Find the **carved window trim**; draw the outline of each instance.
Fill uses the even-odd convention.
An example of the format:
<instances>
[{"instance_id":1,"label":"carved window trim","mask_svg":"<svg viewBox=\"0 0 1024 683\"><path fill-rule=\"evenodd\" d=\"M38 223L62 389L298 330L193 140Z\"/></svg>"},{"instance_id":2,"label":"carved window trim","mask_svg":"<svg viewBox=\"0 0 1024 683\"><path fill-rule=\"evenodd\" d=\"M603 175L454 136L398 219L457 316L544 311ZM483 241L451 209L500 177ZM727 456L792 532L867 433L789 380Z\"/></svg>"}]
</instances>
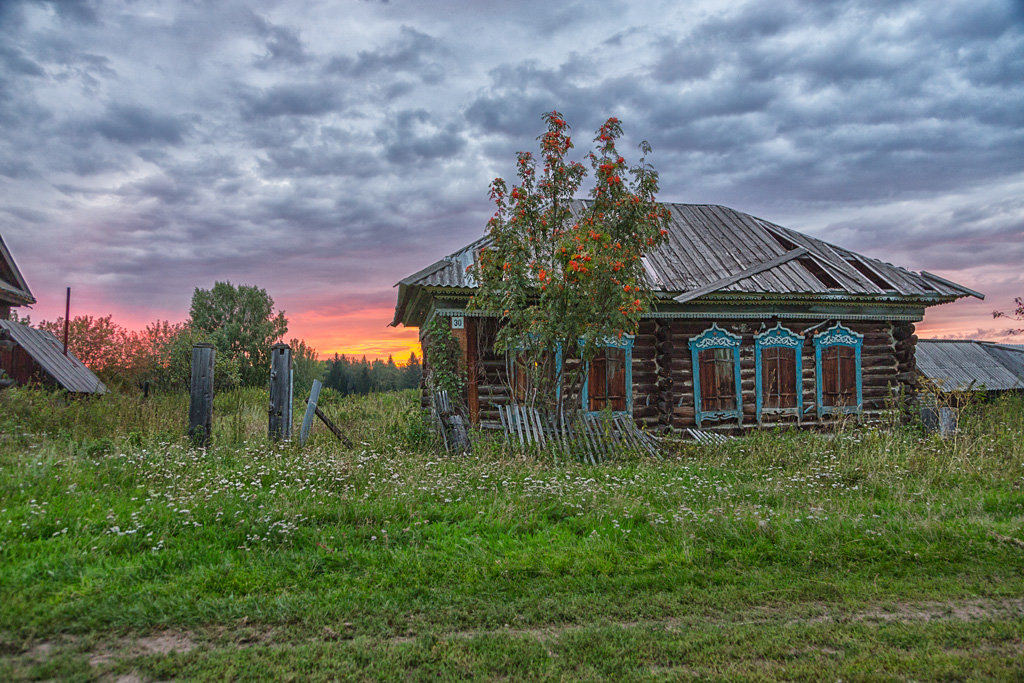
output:
<instances>
[{"instance_id":1,"label":"carved window trim","mask_svg":"<svg viewBox=\"0 0 1024 683\"><path fill-rule=\"evenodd\" d=\"M774 327L765 330L754 336L755 366L755 400L757 420L760 424L764 413L777 414L796 414L798 423L803 413L802 352L804 344L803 336L777 323ZM768 409L763 407L763 391L764 383L763 372L762 351L769 348L785 348L794 349L796 406L787 408L776 408Z\"/></svg>"},{"instance_id":2,"label":"carved window trim","mask_svg":"<svg viewBox=\"0 0 1024 683\"><path fill-rule=\"evenodd\" d=\"M739 351L741 344L741 337L719 327L715 322L711 327L688 341L691 352L691 362L693 383L695 418L698 429L705 420L721 420L736 418L738 424L742 424L743 409ZM700 382L700 367L699 354L701 350L725 349L732 350L735 392L735 409L707 411L702 410Z\"/></svg>"},{"instance_id":3,"label":"carved window trim","mask_svg":"<svg viewBox=\"0 0 1024 683\"><path fill-rule=\"evenodd\" d=\"M862 370L862 350L864 335L855 332L837 322L834 326L814 336L816 388L816 402L817 414L819 419L828 414L860 414L863 409ZM822 355L824 350L836 346L845 346L854 349L855 360L856 405L848 406L824 406L823 401L823 387L824 379L822 365Z\"/></svg>"}]
</instances>

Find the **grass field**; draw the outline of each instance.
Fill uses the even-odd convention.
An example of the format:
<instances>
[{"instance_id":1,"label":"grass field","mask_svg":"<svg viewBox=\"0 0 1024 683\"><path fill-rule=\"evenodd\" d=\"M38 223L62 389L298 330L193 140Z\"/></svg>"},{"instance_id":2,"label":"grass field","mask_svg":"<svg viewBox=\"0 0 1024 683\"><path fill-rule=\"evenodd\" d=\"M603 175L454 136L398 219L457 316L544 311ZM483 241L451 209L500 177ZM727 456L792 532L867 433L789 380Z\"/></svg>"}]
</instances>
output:
<instances>
[{"instance_id":1,"label":"grass field","mask_svg":"<svg viewBox=\"0 0 1024 683\"><path fill-rule=\"evenodd\" d=\"M326 410L358 443L344 450L321 426L306 449L264 441L266 396L250 390L217 398L214 448L196 451L182 439L185 398L117 396L67 403L60 396L11 389L0 396L0 680L16 679L512 679L1018 679L1024 675L1024 400L1014 398L969 407L957 437L942 442L911 426L851 427L826 434L764 432L713 449L674 443L661 460L628 455L596 467L522 455L485 442L469 457L439 453L418 415L414 393L325 400Z\"/></svg>"}]
</instances>

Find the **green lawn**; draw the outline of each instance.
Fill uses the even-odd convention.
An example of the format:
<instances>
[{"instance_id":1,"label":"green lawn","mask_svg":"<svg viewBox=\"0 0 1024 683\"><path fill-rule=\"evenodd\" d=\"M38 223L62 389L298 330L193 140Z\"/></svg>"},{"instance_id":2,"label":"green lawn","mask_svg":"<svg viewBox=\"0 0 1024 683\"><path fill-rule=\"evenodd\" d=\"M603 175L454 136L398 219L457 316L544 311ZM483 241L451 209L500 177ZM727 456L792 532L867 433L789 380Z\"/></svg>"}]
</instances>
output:
<instances>
[{"instance_id":1,"label":"green lawn","mask_svg":"<svg viewBox=\"0 0 1024 683\"><path fill-rule=\"evenodd\" d=\"M661 460L628 455L596 467L507 452L497 443L483 444L473 456L447 456L431 445L410 393L326 401L326 409L358 443L346 451L320 431L306 449L265 443L265 397L253 391L218 398L214 448L195 451L182 439L185 399L165 396L146 403L125 395L67 404L57 396L19 391L0 392L0 679L191 678L501 678L582 679L776 678L909 679L1018 678L1024 675L1024 402L1018 398L969 407L959 436L946 441L925 437L913 427L851 428L831 434L761 433L718 448L673 444Z\"/></svg>"}]
</instances>

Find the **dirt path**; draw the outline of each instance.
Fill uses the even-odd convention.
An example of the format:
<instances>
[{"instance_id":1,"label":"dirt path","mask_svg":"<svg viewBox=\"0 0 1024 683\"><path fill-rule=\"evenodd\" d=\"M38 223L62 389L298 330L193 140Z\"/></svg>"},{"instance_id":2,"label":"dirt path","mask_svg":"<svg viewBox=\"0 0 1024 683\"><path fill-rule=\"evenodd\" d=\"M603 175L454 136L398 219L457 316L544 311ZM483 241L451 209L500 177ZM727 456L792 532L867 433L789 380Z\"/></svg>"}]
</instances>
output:
<instances>
[{"instance_id":1,"label":"dirt path","mask_svg":"<svg viewBox=\"0 0 1024 683\"><path fill-rule=\"evenodd\" d=\"M421 632L382 637L357 632L351 624L345 622L325 627L318 632L286 627L269 627L245 622L196 630L169 629L136 636L124 636L115 638L66 636L20 643L0 632L0 660L16 669L65 653L87 658L90 665L100 674L116 662L129 661L142 656L190 652L197 649L243 648L257 646L284 648L312 641L343 641L357 638L368 646L399 646L427 636L442 640L469 639L480 637L532 638L543 644L556 641L566 634L593 628L680 630L692 625L715 623L722 626L773 625L783 627L804 624L894 623L999 621L1024 619L1024 598L980 599L880 604L859 610L847 610L824 603L809 603L787 608L759 607L729 612L714 612L636 621L599 621L588 624L546 624L534 626ZM112 679L127 683L140 679L132 673Z\"/></svg>"}]
</instances>

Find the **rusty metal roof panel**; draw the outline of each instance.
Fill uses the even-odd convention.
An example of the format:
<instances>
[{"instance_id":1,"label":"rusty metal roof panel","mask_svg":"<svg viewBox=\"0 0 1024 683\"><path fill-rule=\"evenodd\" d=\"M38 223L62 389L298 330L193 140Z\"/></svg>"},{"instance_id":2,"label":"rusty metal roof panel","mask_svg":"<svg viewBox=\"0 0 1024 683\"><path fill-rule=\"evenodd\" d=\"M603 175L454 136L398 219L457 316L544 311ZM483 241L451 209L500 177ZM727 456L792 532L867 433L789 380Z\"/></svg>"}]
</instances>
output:
<instances>
[{"instance_id":1,"label":"rusty metal roof panel","mask_svg":"<svg viewBox=\"0 0 1024 683\"><path fill-rule=\"evenodd\" d=\"M105 385L78 359L70 352L65 357L62 343L51 333L9 320L0 320L0 329L6 332L14 342L28 353L38 365L64 389L73 393L103 394L107 392Z\"/></svg>"},{"instance_id":2,"label":"rusty metal roof panel","mask_svg":"<svg viewBox=\"0 0 1024 683\"><path fill-rule=\"evenodd\" d=\"M945 390L1001 390L1024 389L1024 350L1017 350L1001 345L973 340L920 340L916 346L916 362L918 371Z\"/></svg>"}]
</instances>

